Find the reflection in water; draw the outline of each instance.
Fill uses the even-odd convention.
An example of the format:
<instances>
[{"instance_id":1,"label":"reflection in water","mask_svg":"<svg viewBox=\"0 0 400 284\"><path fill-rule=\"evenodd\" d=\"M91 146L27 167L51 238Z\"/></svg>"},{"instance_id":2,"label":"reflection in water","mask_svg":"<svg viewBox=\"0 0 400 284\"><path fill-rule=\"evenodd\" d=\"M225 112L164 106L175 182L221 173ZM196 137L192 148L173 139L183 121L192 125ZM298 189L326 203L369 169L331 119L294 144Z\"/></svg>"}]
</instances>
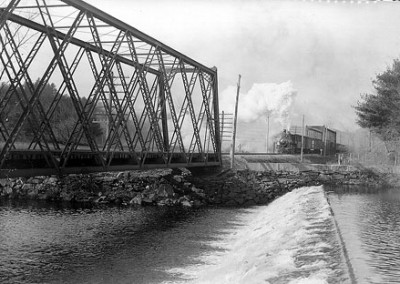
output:
<instances>
[{"instance_id":1,"label":"reflection in water","mask_svg":"<svg viewBox=\"0 0 400 284\"><path fill-rule=\"evenodd\" d=\"M400 275L400 192L398 189L390 190L371 188L360 188L356 191L343 188L328 188L335 191L329 194L329 199L337 221L356 276L359 283L399 283Z\"/></svg>"},{"instance_id":2,"label":"reflection in water","mask_svg":"<svg viewBox=\"0 0 400 284\"><path fill-rule=\"evenodd\" d=\"M217 249L206 244L223 237L225 230L233 228L238 225L235 217L240 211L232 209L210 209L187 210L180 208L155 208L151 207L131 208L84 208L52 207L42 204L0 204L0 283L153 283L172 278L165 271L172 267L191 264L191 257L205 251Z\"/></svg>"}]
</instances>

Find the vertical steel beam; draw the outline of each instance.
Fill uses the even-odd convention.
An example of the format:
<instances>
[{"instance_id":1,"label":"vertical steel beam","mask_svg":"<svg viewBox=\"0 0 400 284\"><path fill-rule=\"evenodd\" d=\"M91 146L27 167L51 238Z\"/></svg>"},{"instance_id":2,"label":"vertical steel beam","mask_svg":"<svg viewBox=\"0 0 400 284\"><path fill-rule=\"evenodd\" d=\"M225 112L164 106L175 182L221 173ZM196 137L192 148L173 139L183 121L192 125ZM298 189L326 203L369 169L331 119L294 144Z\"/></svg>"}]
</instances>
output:
<instances>
[{"instance_id":1,"label":"vertical steel beam","mask_svg":"<svg viewBox=\"0 0 400 284\"><path fill-rule=\"evenodd\" d=\"M219 104L218 89L218 85L217 70L218 69L214 68L215 72L214 74L211 74L212 85L213 101L213 106L214 112L213 116L214 120L215 138L216 153L218 157L218 161L222 161L221 144L220 130L219 113Z\"/></svg>"},{"instance_id":2,"label":"vertical steel beam","mask_svg":"<svg viewBox=\"0 0 400 284\"><path fill-rule=\"evenodd\" d=\"M165 93L164 81L162 77L165 75L161 74L158 79L159 85L159 100L161 111L161 119L162 123L163 139L164 147L167 152L169 152L170 148L169 142L168 123L168 122Z\"/></svg>"},{"instance_id":3,"label":"vertical steel beam","mask_svg":"<svg viewBox=\"0 0 400 284\"><path fill-rule=\"evenodd\" d=\"M164 62L163 57L161 50L157 50L158 61L160 70L164 74L162 78L164 81L163 85L169 107L170 112L174 127L174 130L170 145L170 156L169 160L170 162L177 143L178 143L180 148L180 152L186 161L188 161L188 158L185 152L185 148L184 146L180 128L171 92L171 88L170 84L169 79L173 79L176 73L174 69L177 68L177 58L173 63L169 73L167 73ZM176 140L175 138L176 135Z\"/></svg>"}]
</instances>

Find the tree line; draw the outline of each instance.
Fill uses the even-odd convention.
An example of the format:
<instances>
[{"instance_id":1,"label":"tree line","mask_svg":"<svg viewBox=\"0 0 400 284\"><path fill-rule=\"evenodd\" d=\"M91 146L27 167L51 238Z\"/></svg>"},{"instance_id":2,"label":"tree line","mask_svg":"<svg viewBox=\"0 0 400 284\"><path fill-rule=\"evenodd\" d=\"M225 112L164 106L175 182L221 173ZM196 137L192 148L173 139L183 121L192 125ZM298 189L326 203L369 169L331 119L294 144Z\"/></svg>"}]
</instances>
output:
<instances>
[{"instance_id":1,"label":"tree line","mask_svg":"<svg viewBox=\"0 0 400 284\"><path fill-rule=\"evenodd\" d=\"M69 138L78 119L78 115L75 109L72 101L70 97L64 94L60 99L49 122L56 138L59 143L65 143ZM12 131L26 106L26 101L22 95L22 91L17 89L7 100L6 96L7 92L11 87L9 83L2 82L0 85L0 98L1 106L5 106L0 114L0 118L9 133ZM17 141L22 142L31 142L35 134L38 130L37 128L39 125L38 121L33 121L33 117L31 114L23 125L19 134ZM44 88L39 99L45 113L48 111L57 94L57 89L55 83L48 83ZM90 130L93 137L97 137L102 135L103 131L99 124L95 123L90 123ZM32 95L26 83L23 87L25 93L29 99ZM82 104L86 104L86 98L82 98ZM36 112L36 118L41 121L37 111ZM38 86L39 80L34 83L34 87ZM21 106L20 98L24 104ZM32 123L29 122L30 119Z\"/></svg>"},{"instance_id":2,"label":"tree line","mask_svg":"<svg viewBox=\"0 0 400 284\"><path fill-rule=\"evenodd\" d=\"M400 140L400 59L394 59L392 65L387 67L387 69L381 73L377 74L375 79L372 82L374 89L374 93L370 94L363 94L355 107L354 106L357 116L357 123L363 128L367 129L379 137L385 144L388 152L398 151L397 150Z\"/></svg>"}]
</instances>

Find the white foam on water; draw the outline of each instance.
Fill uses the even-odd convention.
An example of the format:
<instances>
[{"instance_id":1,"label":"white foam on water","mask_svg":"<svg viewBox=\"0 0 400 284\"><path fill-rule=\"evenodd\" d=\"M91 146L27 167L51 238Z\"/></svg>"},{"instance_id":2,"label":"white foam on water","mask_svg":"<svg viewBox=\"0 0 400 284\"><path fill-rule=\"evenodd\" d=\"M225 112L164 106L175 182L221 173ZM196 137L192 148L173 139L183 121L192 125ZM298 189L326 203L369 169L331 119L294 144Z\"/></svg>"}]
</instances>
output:
<instances>
[{"instance_id":1,"label":"white foam on water","mask_svg":"<svg viewBox=\"0 0 400 284\"><path fill-rule=\"evenodd\" d=\"M268 205L249 209L240 219L240 225L212 245L219 249L216 253L198 256L199 265L170 269L170 273L184 275L185 282L198 283L294 283L345 283L350 281L345 270L344 262L341 256L340 246L329 205L325 197L322 187L304 187L292 191L279 198Z\"/></svg>"}]
</instances>

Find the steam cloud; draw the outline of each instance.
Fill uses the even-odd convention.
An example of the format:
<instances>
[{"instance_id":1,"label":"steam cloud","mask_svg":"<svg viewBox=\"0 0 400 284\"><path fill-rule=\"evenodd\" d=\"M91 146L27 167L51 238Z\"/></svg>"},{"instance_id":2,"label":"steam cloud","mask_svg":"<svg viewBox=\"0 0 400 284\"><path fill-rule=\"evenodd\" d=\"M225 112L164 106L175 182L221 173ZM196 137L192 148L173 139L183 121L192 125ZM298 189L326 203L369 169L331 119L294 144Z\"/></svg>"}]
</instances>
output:
<instances>
[{"instance_id":1,"label":"steam cloud","mask_svg":"<svg viewBox=\"0 0 400 284\"><path fill-rule=\"evenodd\" d=\"M293 108L293 104L297 94L297 92L293 87L291 82L289 81L280 84L272 83L255 83L247 93L241 93L239 97L238 121L249 123L267 117L268 113L269 113L271 119L279 123L281 128L289 128ZM236 87L232 86L222 92L220 102L220 109L228 112L233 112L236 98Z\"/></svg>"}]
</instances>

